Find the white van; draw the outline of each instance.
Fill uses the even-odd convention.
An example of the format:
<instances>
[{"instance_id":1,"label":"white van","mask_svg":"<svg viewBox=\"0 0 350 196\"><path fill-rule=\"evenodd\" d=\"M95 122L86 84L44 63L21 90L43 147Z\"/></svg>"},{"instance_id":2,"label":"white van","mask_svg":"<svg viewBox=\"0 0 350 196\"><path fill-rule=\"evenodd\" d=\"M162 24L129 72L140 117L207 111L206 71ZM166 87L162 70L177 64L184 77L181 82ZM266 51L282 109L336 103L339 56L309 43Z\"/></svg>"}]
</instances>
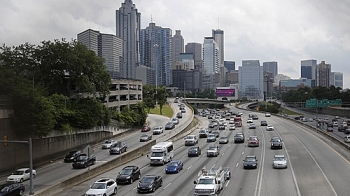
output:
<instances>
[{"instance_id":1,"label":"white van","mask_svg":"<svg viewBox=\"0 0 350 196\"><path fill-rule=\"evenodd\" d=\"M150 165L163 165L166 163L170 162L174 156L174 150L173 143L171 142L160 142L155 145L151 147L151 155L149 156L147 155L150 160Z\"/></svg>"},{"instance_id":2,"label":"white van","mask_svg":"<svg viewBox=\"0 0 350 196\"><path fill-rule=\"evenodd\" d=\"M350 135L346 135L344 138L344 142L350 143Z\"/></svg>"}]
</instances>

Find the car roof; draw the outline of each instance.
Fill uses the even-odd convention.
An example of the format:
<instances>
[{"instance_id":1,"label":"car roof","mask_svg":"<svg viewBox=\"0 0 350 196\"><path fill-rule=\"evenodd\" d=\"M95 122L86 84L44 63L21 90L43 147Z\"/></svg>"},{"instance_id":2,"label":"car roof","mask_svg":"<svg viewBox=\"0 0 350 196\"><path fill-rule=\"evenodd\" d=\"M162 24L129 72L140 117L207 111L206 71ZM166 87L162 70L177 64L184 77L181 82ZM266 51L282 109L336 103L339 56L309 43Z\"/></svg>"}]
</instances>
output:
<instances>
[{"instance_id":1,"label":"car roof","mask_svg":"<svg viewBox=\"0 0 350 196\"><path fill-rule=\"evenodd\" d=\"M135 168L138 168L138 166L127 166L122 169L126 169L133 168L131 169Z\"/></svg>"},{"instance_id":2,"label":"car roof","mask_svg":"<svg viewBox=\"0 0 350 196\"><path fill-rule=\"evenodd\" d=\"M30 169L28 168L19 168L21 169L17 169L17 171L24 171Z\"/></svg>"},{"instance_id":3,"label":"car roof","mask_svg":"<svg viewBox=\"0 0 350 196\"><path fill-rule=\"evenodd\" d=\"M250 155L246 156L246 158L255 158L257 157L253 155Z\"/></svg>"},{"instance_id":4,"label":"car roof","mask_svg":"<svg viewBox=\"0 0 350 196\"><path fill-rule=\"evenodd\" d=\"M274 157L279 157L284 158L286 156L284 155L274 155Z\"/></svg>"},{"instance_id":5,"label":"car roof","mask_svg":"<svg viewBox=\"0 0 350 196\"><path fill-rule=\"evenodd\" d=\"M100 179L94 182L99 182L99 183L103 182L107 182L112 180L114 179L107 178L104 178Z\"/></svg>"}]
</instances>

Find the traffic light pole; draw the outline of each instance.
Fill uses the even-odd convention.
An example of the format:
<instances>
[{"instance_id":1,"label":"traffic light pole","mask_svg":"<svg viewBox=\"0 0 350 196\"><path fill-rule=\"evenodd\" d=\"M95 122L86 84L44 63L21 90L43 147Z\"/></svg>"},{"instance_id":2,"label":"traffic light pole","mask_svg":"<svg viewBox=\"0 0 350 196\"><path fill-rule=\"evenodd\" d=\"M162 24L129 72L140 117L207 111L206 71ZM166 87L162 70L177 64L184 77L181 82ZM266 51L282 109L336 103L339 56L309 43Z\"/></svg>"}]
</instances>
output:
<instances>
[{"instance_id":1,"label":"traffic light pole","mask_svg":"<svg viewBox=\"0 0 350 196\"><path fill-rule=\"evenodd\" d=\"M29 137L28 141L16 141L4 140L0 140L0 143L5 143L3 144L12 143L24 143L29 145L29 159L30 175L30 190L29 195L34 195L33 186L33 164L32 147L32 139L30 138Z\"/></svg>"}]
</instances>

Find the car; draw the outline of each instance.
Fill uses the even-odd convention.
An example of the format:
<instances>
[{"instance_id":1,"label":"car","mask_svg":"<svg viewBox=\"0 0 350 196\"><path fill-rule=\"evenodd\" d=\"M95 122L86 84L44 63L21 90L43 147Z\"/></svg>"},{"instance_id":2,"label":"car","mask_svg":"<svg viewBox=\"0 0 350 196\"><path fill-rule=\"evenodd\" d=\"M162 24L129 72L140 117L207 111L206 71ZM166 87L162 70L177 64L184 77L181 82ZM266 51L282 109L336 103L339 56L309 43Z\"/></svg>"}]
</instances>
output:
<instances>
[{"instance_id":1,"label":"car","mask_svg":"<svg viewBox=\"0 0 350 196\"><path fill-rule=\"evenodd\" d=\"M65 163L71 162L75 161L73 160L78 157L82 152L79 150L73 150L69 152L68 153L65 157L64 160Z\"/></svg>"},{"instance_id":2,"label":"car","mask_svg":"<svg viewBox=\"0 0 350 196\"><path fill-rule=\"evenodd\" d=\"M222 137L220 137L219 140L219 144L227 144L229 141L228 137L224 136Z\"/></svg>"},{"instance_id":3,"label":"car","mask_svg":"<svg viewBox=\"0 0 350 196\"><path fill-rule=\"evenodd\" d=\"M258 120L258 117L255 113L252 117L253 120Z\"/></svg>"},{"instance_id":4,"label":"car","mask_svg":"<svg viewBox=\"0 0 350 196\"><path fill-rule=\"evenodd\" d=\"M327 132L333 132L333 127L327 127Z\"/></svg>"},{"instance_id":5,"label":"car","mask_svg":"<svg viewBox=\"0 0 350 196\"><path fill-rule=\"evenodd\" d=\"M122 153L127 151L127 144L124 142L116 142L118 143L113 144L110 149L109 151L110 155L115 154L122 154Z\"/></svg>"},{"instance_id":6,"label":"car","mask_svg":"<svg viewBox=\"0 0 350 196\"><path fill-rule=\"evenodd\" d=\"M163 133L163 127L161 126L157 126L153 128L153 135L159 134Z\"/></svg>"},{"instance_id":7,"label":"car","mask_svg":"<svg viewBox=\"0 0 350 196\"><path fill-rule=\"evenodd\" d=\"M241 132L237 132L234 137L234 143L244 143L245 139L245 137L243 133Z\"/></svg>"},{"instance_id":8,"label":"car","mask_svg":"<svg viewBox=\"0 0 350 196\"><path fill-rule=\"evenodd\" d=\"M267 121L263 120L262 120L260 124L262 126L267 126Z\"/></svg>"},{"instance_id":9,"label":"car","mask_svg":"<svg viewBox=\"0 0 350 196\"><path fill-rule=\"evenodd\" d=\"M21 183L11 182L7 182L5 183L0 185L0 196L7 196L24 195L25 190L25 186Z\"/></svg>"},{"instance_id":10,"label":"car","mask_svg":"<svg viewBox=\"0 0 350 196\"><path fill-rule=\"evenodd\" d=\"M136 180L141 178L141 172L139 167L137 166L126 166L119 172L118 172L116 179L117 184L131 184Z\"/></svg>"},{"instance_id":11,"label":"car","mask_svg":"<svg viewBox=\"0 0 350 196\"><path fill-rule=\"evenodd\" d=\"M147 132L151 130L152 129L148 126L144 126L141 128L141 132Z\"/></svg>"},{"instance_id":12,"label":"car","mask_svg":"<svg viewBox=\"0 0 350 196\"><path fill-rule=\"evenodd\" d=\"M283 141L280 137L276 136L274 137L272 137L270 141L271 143L271 149L275 149L277 148L282 149L283 147L283 143L282 143Z\"/></svg>"},{"instance_id":13,"label":"car","mask_svg":"<svg viewBox=\"0 0 350 196\"><path fill-rule=\"evenodd\" d=\"M213 116L212 115L208 115L207 118L209 119L213 119Z\"/></svg>"},{"instance_id":14,"label":"car","mask_svg":"<svg viewBox=\"0 0 350 196\"><path fill-rule=\"evenodd\" d=\"M229 124L234 124L234 121L233 120L229 120Z\"/></svg>"},{"instance_id":15,"label":"car","mask_svg":"<svg viewBox=\"0 0 350 196\"><path fill-rule=\"evenodd\" d=\"M249 125L249 129L256 129L256 125L254 123L250 123Z\"/></svg>"},{"instance_id":16,"label":"car","mask_svg":"<svg viewBox=\"0 0 350 196\"><path fill-rule=\"evenodd\" d=\"M269 113L265 113L265 117L271 117L271 114Z\"/></svg>"},{"instance_id":17,"label":"car","mask_svg":"<svg viewBox=\"0 0 350 196\"><path fill-rule=\"evenodd\" d=\"M274 155L273 164L273 168L286 168L288 167L287 160L284 155Z\"/></svg>"},{"instance_id":18,"label":"car","mask_svg":"<svg viewBox=\"0 0 350 196\"><path fill-rule=\"evenodd\" d=\"M142 134L140 137L140 142L144 142L147 141L152 140L152 135L148 134Z\"/></svg>"},{"instance_id":19,"label":"car","mask_svg":"<svg viewBox=\"0 0 350 196\"><path fill-rule=\"evenodd\" d=\"M22 168L17 170L9 176L7 177L6 182L12 182L21 183L26 180L30 179L30 168ZM32 172L33 178L37 177L36 176L36 170L33 169Z\"/></svg>"},{"instance_id":20,"label":"car","mask_svg":"<svg viewBox=\"0 0 350 196\"><path fill-rule=\"evenodd\" d=\"M248 139L248 147L259 147L259 140L257 136L250 136Z\"/></svg>"},{"instance_id":21,"label":"car","mask_svg":"<svg viewBox=\"0 0 350 196\"><path fill-rule=\"evenodd\" d=\"M344 134L350 134L350 129L349 128L344 130Z\"/></svg>"},{"instance_id":22,"label":"car","mask_svg":"<svg viewBox=\"0 0 350 196\"><path fill-rule=\"evenodd\" d=\"M117 193L117 183L112 179L107 178L103 178L96 181L91 185L89 190L84 194L88 196L97 195L105 196L116 195Z\"/></svg>"},{"instance_id":23,"label":"car","mask_svg":"<svg viewBox=\"0 0 350 196\"><path fill-rule=\"evenodd\" d=\"M184 108L182 108L180 109L181 113L186 113L186 109Z\"/></svg>"},{"instance_id":24,"label":"car","mask_svg":"<svg viewBox=\"0 0 350 196\"><path fill-rule=\"evenodd\" d=\"M340 132L344 132L344 130L348 129L348 126L343 124L342 123L339 127L338 125L338 131Z\"/></svg>"},{"instance_id":25,"label":"car","mask_svg":"<svg viewBox=\"0 0 350 196\"><path fill-rule=\"evenodd\" d=\"M346 135L344 138L344 142L349 143L350 143L350 135Z\"/></svg>"},{"instance_id":26,"label":"car","mask_svg":"<svg viewBox=\"0 0 350 196\"><path fill-rule=\"evenodd\" d=\"M82 154L78 156L72 164L73 169L86 168L89 166L94 165L96 161L96 158L94 154L92 154L89 156L86 154Z\"/></svg>"},{"instance_id":27,"label":"car","mask_svg":"<svg viewBox=\"0 0 350 196\"><path fill-rule=\"evenodd\" d=\"M105 140L103 144L102 145L102 149L110 149L111 145L115 143L116 142L118 141L113 140L109 139L111 140Z\"/></svg>"},{"instance_id":28,"label":"car","mask_svg":"<svg viewBox=\"0 0 350 196\"><path fill-rule=\"evenodd\" d=\"M179 123L179 119L177 118L172 118L172 121L170 121L176 125L180 124Z\"/></svg>"},{"instance_id":29,"label":"car","mask_svg":"<svg viewBox=\"0 0 350 196\"><path fill-rule=\"evenodd\" d=\"M212 134L209 134L207 138L207 142L215 142L216 140L216 135Z\"/></svg>"},{"instance_id":30,"label":"car","mask_svg":"<svg viewBox=\"0 0 350 196\"><path fill-rule=\"evenodd\" d=\"M220 134L218 131L213 131L212 134L213 134L217 137L215 138L219 138Z\"/></svg>"},{"instance_id":31,"label":"car","mask_svg":"<svg viewBox=\"0 0 350 196\"><path fill-rule=\"evenodd\" d=\"M199 138L207 138L208 134L209 134L208 130L204 129L201 129L199 132Z\"/></svg>"},{"instance_id":32,"label":"car","mask_svg":"<svg viewBox=\"0 0 350 196\"><path fill-rule=\"evenodd\" d=\"M235 125L230 125L229 128L229 130L235 130L236 129Z\"/></svg>"},{"instance_id":33,"label":"car","mask_svg":"<svg viewBox=\"0 0 350 196\"><path fill-rule=\"evenodd\" d=\"M229 180L231 177L230 167L224 167L222 168L224 171L224 176L225 180Z\"/></svg>"},{"instance_id":34,"label":"car","mask_svg":"<svg viewBox=\"0 0 350 196\"><path fill-rule=\"evenodd\" d=\"M140 193L151 192L155 192L155 190L161 187L163 182L161 176L153 175L146 175L140 180L138 185L137 187L137 191Z\"/></svg>"},{"instance_id":35,"label":"car","mask_svg":"<svg viewBox=\"0 0 350 196\"><path fill-rule=\"evenodd\" d=\"M256 169L258 164L258 158L257 160L256 156L250 155L249 156L245 156L247 157L243 160L244 164L243 162L243 168L245 169L249 168L253 168Z\"/></svg>"},{"instance_id":36,"label":"car","mask_svg":"<svg viewBox=\"0 0 350 196\"><path fill-rule=\"evenodd\" d=\"M191 146L193 147L189 147L188 150L188 157L195 156L199 157L197 156L201 155L201 150L199 146Z\"/></svg>"},{"instance_id":37,"label":"car","mask_svg":"<svg viewBox=\"0 0 350 196\"><path fill-rule=\"evenodd\" d=\"M253 123L253 119L252 118L248 118L247 121L247 123Z\"/></svg>"},{"instance_id":38,"label":"car","mask_svg":"<svg viewBox=\"0 0 350 196\"><path fill-rule=\"evenodd\" d=\"M208 126L208 128L214 128L215 126L215 124L214 123L210 123Z\"/></svg>"},{"instance_id":39,"label":"car","mask_svg":"<svg viewBox=\"0 0 350 196\"><path fill-rule=\"evenodd\" d=\"M211 157L213 156L217 157L220 153L220 150L218 146L216 145L210 145L207 150L207 157Z\"/></svg>"},{"instance_id":40,"label":"car","mask_svg":"<svg viewBox=\"0 0 350 196\"><path fill-rule=\"evenodd\" d=\"M168 122L165 126L165 130L170 130L175 128L175 124L172 122Z\"/></svg>"},{"instance_id":41,"label":"car","mask_svg":"<svg viewBox=\"0 0 350 196\"><path fill-rule=\"evenodd\" d=\"M185 146L192 145L196 145L198 143L198 139L196 135L189 135L184 138L185 142Z\"/></svg>"},{"instance_id":42,"label":"car","mask_svg":"<svg viewBox=\"0 0 350 196\"><path fill-rule=\"evenodd\" d=\"M180 160L173 160L166 166L165 171L166 174L177 173L183 169L183 162Z\"/></svg>"},{"instance_id":43,"label":"car","mask_svg":"<svg viewBox=\"0 0 350 196\"><path fill-rule=\"evenodd\" d=\"M333 123L333 127L338 127L338 122L336 121L334 122Z\"/></svg>"},{"instance_id":44,"label":"car","mask_svg":"<svg viewBox=\"0 0 350 196\"><path fill-rule=\"evenodd\" d=\"M181 117L182 119L182 113L180 112L178 112L176 116L176 117L180 119Z\"/></svg>"},{"instance_id":45,"label":"car","mask_svg":"<svg viewBox=\"0 0 350 196\"><path fill-rule=\"evenodd\" d=\"M274 127L272 125L268 125L267 124L266 131L274 131Z\"/></svg>"},{"instance_id":46,"label":"car","mask_svg":"<svg viewBox=\"0 0 350 196\"><path fill-rule=\"evenodd\" d=\"M220 123L219 126L219 130L225 130L225 125L222 123Z\"/></svg>"}]
</instances>

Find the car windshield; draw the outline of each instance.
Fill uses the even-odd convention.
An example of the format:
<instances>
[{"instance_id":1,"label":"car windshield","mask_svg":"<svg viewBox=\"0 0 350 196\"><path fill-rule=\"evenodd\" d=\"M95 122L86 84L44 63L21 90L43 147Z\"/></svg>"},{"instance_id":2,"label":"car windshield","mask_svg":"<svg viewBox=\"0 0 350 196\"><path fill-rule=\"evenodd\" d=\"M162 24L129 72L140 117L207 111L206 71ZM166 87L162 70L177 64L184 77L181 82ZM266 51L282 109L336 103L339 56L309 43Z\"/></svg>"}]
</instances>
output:
<instances>
[{"instance_id":1,"label":"car windshield","mask_svg":"<svg viewBox=\"0 0 350 196\"><path fill-rule=\"evenodd\" d=\"M211 134L207 136L210 138L211 137L215 137L215 135Z\"/></svg>"},{"instance_id":2,"label":"car windshield","mask_svg":"<svg viewBox=\"0 0 350 196\"><path fill-rule=\"evenodd\" d=\"M120 174L123 175L130 175L132 173L132 169L124 169L122 170L121 170Z\"/></svg>"},{"instance_id":3,"label":"car windshield","mask_svg":"<svg viewBox=\"0 0 350 196\"><path fill-rule=\"evenodd\" d=\"M9 191L9 187L6 186L2 188L0 192L2 193L3 192L8 192Z\"/></svg>"},{"instance_id":4,"label":"car windshield","mask_svg":"<svg viewBox=\"0 0 350 196\"><path fill-rule=\"evenodd\" d=\"M153 183L154 179L153 177L145 177L139 182L144 183Z\"/></svg>"},{"instance_id":5,"label":"car windshield","mask_svg":"<svg viewBox=\"0 0 350 196\"><path fill-rule=\"evenodd\" d=\"M243 137L243 135L241 134L236 134L235 137Z\"/></svg>"},{"instance_id":6,"label":"car windshield","mask_svg":"<svg viewBox=\"0 0 350 196\"><path fill-rule=\"evenodd\" d=\"M145 134L140 137L147 137L149 136Z\"/></svg>"},{"instance_id":7,"label":"car windshield","mask_svg":"<svg viewBox=\"0 0 350 196\"><path fill-rule=\"evenodd\" d=\"M94 183L91 187L91 189L106 189L106 183Z\"/></svg>"},{"instance_id":8,"label":"car windshield","mask_svg":"<svg viewBox=\"0 0 350 196\"><path fill-rule=\"evenodd\" d=\"M255 137L250 137L249 140L255 141L259 140Z\"/></svg>"},{"instance_id":9,"label":"car windshield","mask_svg":"<svg viewBox=\"0 0 350 196\"><path fill-rule=\"evenodd\" d=\"M176 162L170 162L168 166L176 166L177 168L178 164L177 162Z\"/></svg>"},{"instance_id":10,"label":"car windshield","mask_svg":"<svg viewBox=\"0 0 350 196\"><path fill-rule=\"evenodd\" d=\"M272 142L280 142L282 141L278 138L274 138L273 140L272 138Z\"/></svg>"},{"instance_id":11,"label":"car windshield","mask_svg":"<svg viewBox=\"0 0 350 196\"><path fill-rule=\"evenodd\" d=\"M256 160L255 159L254 157L253 157L246 157L245 161L251 162Z\"/></svg>"},{"instance_id":12,"label":"car windshield","mask_svg":"<svg viewBox=\"0 0 350 196\"><path fill-rule=\"evenodd\" d=\"M88 157L86 156L81 156L77 157L77 159L78 160L82 161L87 160Z\"/></svg>"},{"instance_id":13,"label":"car windshield","mask_svg":"<svg viewBox=\"0 0 350 196\"><path fill-rule=\"evenodd\" d=\"M227 137L221 137L220 140L227 140Z\"/></svg>"},{"instance_id":14,"label":"car windshield","mask_svg":"<svg viewBox=\"0 0 350 196\"><path fill-rule=\"evenodd\" d=\"M210 145L209 150L216 150L218 148L215 146L211 146Z\"/></svg>"},{"instance_id":15,"label":"car windshield","mask_svg":"<svg viewBox=\"0 0 350 196\"><path fill-rule=\"evenodd\" d=\"M24 171L16 171L12 174L15 175L23 175L24 173Z\"/></svg>"},{"instance_id":16,"label":"car windshield","mask_svg":"<svg viewBox=\"0 0 350 196\"><path fill-rule=\"evenodd\" d=\"M200 179L198 183L199 184L213 184L213 179Z\"/></svg>"},{"instance_id":17,"label":"car windshield","mask_svg":"<svg viewBox=\"0 0 350 196\"><path fill-rule=\"evenodd\" d=\"M113 142L109 140L107 140L106 139L105 144L109 144Z\"/></svg>"},{"instance_id":18,"label":"car windshield","mask_svg":"<svg viewBox=\"0 0 350 196\"><path fill-rule=\"evenodd\" d=\"M193 139L195 137L191 136L187 136L187 139Z\"/></svg>"},{"instance_id":19,"label":"car windshield","mask_svg":"<svg viewBox=\"0 0 350 196\"><path fill-rule=\"evenodd\" d=\"M154 130L159 130L161 128L159 127L155 127Z\"/></svg>"},{"instance_id":20,"label":"car windshield","mask_svg":"<svg viewBox=\"0 0 350 196\"><path fill-rule=\"evenodd\" d=\"M152 152L151 157L163 157L163 152Z\"/></svg>"},{"instance_id":21,"label":"car windshield","mask_svg":"<svg viewBox=\"0 0 350 196\"><path fill-rule=\"evenodd\" d=\"M189 151L197 151L197 148L195 147L191 147L193 148L189 148Z\"/></svg>"},{"instance_id":22,"label":"car windshield","mask_svg":"<svg viewBox=\"0 0 350 196\"><path fill-rule=\"evenodd\" d=\"M205 133L205 130L200 130L199 134L200 133Z\"/></svg>"},{"instance_id":23,"label":"car windshield","mask_svg":"<svg viewBox=\"0 0 350 196\"><path fill-rule=\"evenodd\" d=\"M285 161L285 158L283 157L275 157L275 161Z\"/></svg>"}]
</instances>

